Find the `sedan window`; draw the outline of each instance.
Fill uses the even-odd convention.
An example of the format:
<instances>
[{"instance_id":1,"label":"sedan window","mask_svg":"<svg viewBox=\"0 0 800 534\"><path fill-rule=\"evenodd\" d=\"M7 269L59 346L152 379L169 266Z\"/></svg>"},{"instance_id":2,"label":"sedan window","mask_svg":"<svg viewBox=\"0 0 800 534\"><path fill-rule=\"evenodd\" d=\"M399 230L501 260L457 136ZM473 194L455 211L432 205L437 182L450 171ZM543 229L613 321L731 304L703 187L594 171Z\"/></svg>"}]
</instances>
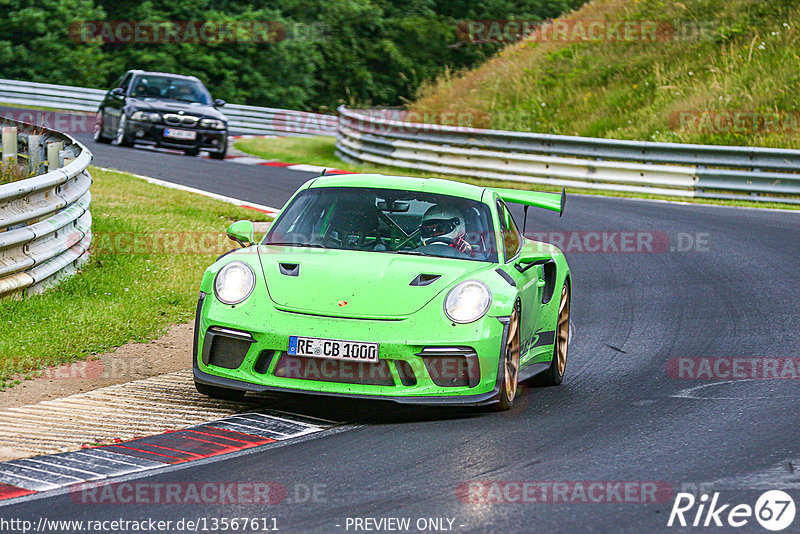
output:
<instances>
[{"instance_id":1,"label":"sedan window","mask_svg":"<svg viewBox=\"0 0 800 534\"><path fill-rule=\"evenodd\" d=\"M206 105L210 105L212 100L210 95L201 82L195 80L156 75L138 75L134 81L131 96L137 98L148 98L173 100Z\"/></svg>"}]
</instances>

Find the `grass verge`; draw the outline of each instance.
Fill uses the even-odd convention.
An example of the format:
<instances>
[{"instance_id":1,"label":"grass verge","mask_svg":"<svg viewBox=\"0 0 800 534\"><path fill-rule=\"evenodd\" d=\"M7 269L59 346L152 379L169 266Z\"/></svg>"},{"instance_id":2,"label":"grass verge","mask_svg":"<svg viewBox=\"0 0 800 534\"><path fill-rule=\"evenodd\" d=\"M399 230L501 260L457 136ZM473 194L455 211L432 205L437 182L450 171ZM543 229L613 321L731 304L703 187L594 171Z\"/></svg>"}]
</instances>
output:
<instances>
[{"instance_id":1,"label":"grass verge","mask_svg":"<svg viewBox=\"0 0 800 534\"><path fill-rule=\"evenodd\" d=\"M418 170L387 166L375 165L351 164L343 161L335 155L335 138L330 136L318 136L316 137L292 137L265 139L260 138L240 140L235 143L235 148L242 151L259 157L293 163L302 163L361 173L375 173L425 177L434 177L465 182L488 187L503 187L521 189L534 189L540 191L561 191L560 187L551 187L535 184L525 184L513 181L500 181L423 172ZM724 205L730 206L800 210L800 205L778 203L715 199L692 199L642 193L570 188L568 193L631 198L639 198L689 202L701 204Z\"/></svg>"},{"instance_id":2,"label":"grass verge","mask_svg":"<svg viewBox=\"0 0 800 534\"><path fill-rule=\"evenodd\" d=\"M93 241L91 258L79 274L45 293L20 300L0 299L0 390L19 381L19 375L30 375L45 367L76 361L132 341L147 342L160 336L169 325L190 320L193 315L202 271L223 252L235 246L225 238L225 228L237 219L270 220L267 215L194 194L153 185L125 173L90 168L94 182L92 188Z\"/></svg>"}]
</instances>

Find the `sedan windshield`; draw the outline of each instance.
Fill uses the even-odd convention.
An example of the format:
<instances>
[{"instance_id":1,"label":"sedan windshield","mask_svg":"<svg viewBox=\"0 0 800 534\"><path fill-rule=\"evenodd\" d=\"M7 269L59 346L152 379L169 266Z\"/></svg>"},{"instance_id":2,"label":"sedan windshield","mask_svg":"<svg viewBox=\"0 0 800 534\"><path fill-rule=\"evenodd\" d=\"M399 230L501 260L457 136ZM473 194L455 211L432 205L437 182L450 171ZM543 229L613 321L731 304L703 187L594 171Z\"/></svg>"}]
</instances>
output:
<instances>
[{"instance_id":1,"label":"sedan windshield","mask_svg":"<svg viewBox=\"0 0 800 534\"><path fill-rule=\"evenodd\" d=\"M133 85L130 96L137 98L165 99L207 105L211 105L211 97L203 84L195 80L154 75L139 75L133 81Z\"/></svg>"},{"instance_id":2,"label":"sedan windshield","mask_svg":"<svg viewBox=\"0 0 800 534\"><path fill-rule=\"evenodd\" d=\"M497 262L497 255L490 208L483 203L446 195L373 188L336 187L307 189L297 195L272 226L262 243L306 247L342 249L387 253L424 255Z\"/></svg>"}]
</instances>

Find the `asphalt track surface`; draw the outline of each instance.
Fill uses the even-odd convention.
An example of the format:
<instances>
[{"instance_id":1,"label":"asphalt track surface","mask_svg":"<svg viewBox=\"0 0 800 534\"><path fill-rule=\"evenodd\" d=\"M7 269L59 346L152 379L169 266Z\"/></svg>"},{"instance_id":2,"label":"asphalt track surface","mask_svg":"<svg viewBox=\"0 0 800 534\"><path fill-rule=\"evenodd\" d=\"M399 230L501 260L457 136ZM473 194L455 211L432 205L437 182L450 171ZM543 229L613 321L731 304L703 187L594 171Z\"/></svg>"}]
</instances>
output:
<instances>
[{"instance_id":1,"label":"asphalt track surface","mask_svg":"<svg viewBox=\"0 0 800 534\"><path fill-rule=\"evenodd\" d=\"M800 381L788 379L738 380L695 380L676 378L668 373L668 361L683 357L790 358L800 356L800 260L800 215L796 213L593 197L571 196L564 216L530 210L527 232L608 232L641 232L655 237L656 252L585 252L565 247L573 274L572 334L565 383L553 388L521 388L514 410L498 414L484 410L415 408L383 403L282 395L275 398L286 411L349 422L338 429L279 447L272 447L139 477L137 482L277 482L287 488L289 498L279 504L122 504L98 506L76 503L67 493L46 494L0 507L0 517L27 519L162 519L238 517L275 517L282 532L349 532L347 518L408 517L413 525L420 518L452 518L455 532L668 532L667 522L676 491L697 487L720 492L720 502L753 504L764 490L785 488L800 506L800 416ZM98 145L79 135L95 154L95 165L118 168L278 208L311 175L277 168L244 165L144 150ZM460 500L458 488L469 481L663 482L673 489L658 503L583 503L579 497L556 503L477 503ZM736 532L767 532L753 518ZM318 483L318 497L306 499L305 489ZM731 528L697 527L682 530L724 532ZM798 531L799 517L789 531Z\"/></svg>"}]
</instances>

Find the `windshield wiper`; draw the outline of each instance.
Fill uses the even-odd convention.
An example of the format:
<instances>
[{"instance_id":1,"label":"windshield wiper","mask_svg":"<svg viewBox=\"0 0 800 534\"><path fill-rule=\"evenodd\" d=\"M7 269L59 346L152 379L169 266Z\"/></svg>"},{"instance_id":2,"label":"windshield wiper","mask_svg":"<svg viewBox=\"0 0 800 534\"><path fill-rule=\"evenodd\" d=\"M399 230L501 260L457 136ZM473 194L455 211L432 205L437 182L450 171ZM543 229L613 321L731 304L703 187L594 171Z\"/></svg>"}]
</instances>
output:
<instances>
[{"instance_id":1,"label":"windshield wiper","mask_svg":"<svg viewBox=\"0 0 800 534\"><path fill-rule=\"evenodd\" d=\"M181 102L192 103L196 103L206 105L208 104L203 104L203 103L196 100L192 100L180 98L163 96L157 96L153 97L147 97L150 98L161 100L168 100Z\"/></svg>"},{"instance_id":2,"label":"windshield wiper","mask_svg":"<svg viewBox=\"0 0 800 534\"><path fill-rule=\"evenodd\" d=\"M317 248L326 249L329 248L321 244L302 243L288 242L265 242L264 245L285 246L303 247L310 248Z\"/></svg>"},{"instance_id":3,"label":"windshield wiper","mask_svg":"<svg viewBox=\"0 0 800 534\"><path fill-rule=\"evenodd\" d=\"M422 252L414 250L397 250L395 251L390 251L397 254L415 255L424 256L426 255L426 254Z\"/></svg>"}]
</instances>

